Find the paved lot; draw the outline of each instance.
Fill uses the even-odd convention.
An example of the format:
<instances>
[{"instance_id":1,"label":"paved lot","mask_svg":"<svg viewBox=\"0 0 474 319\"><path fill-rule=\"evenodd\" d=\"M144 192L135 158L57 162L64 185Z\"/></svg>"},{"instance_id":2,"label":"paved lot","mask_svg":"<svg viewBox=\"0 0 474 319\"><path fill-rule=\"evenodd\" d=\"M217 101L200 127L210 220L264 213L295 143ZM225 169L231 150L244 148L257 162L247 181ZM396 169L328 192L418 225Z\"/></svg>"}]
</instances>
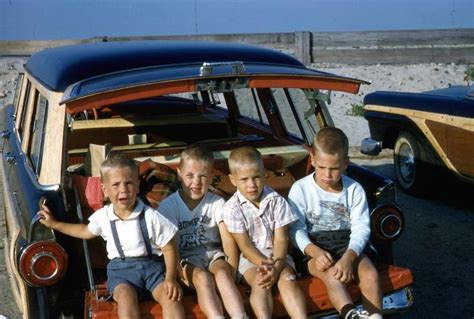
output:
<instances>
[{"instance_id":1,"label":"paved lot","mask_svg":"<svg viewBox=\"0 0 474 319\"><path fill-rule=\"evenodd\" d=\"M472 299L474 295L474 273L473 269L474 261L474 212L473 187L452 181L449 185L440 185L440 194L434 195L435 198L427 199L416 198L398 191L398 203L405 213L407 229L395 245L395 257L398 264L409 268L414 272L415 284L414 289L415 303L413 309L403 315L402 318L474 318L474 303ZM393 162L390 158L383 160L356 160L356 162L394 179L393 170Z\"/></svg>"}]
</instances>

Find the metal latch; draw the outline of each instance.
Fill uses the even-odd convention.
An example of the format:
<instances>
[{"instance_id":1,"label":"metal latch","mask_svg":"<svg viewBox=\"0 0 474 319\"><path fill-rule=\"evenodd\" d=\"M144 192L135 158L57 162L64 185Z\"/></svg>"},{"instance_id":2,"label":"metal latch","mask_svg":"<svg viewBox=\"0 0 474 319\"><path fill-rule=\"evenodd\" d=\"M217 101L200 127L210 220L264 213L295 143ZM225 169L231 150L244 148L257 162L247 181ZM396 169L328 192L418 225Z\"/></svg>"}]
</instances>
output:
<instances>
[{"instance_id":1,"label":"metal latch","mask_svg":"<svg viewBox=\"0 0 474 319\"><path fill-rule=\"evenodd\" d=\"M208 76L213 74L213 71L215 67L226 66L230 67L230 73L234 75L237 75L246 73L245 64L241 61L233 61L231 62L204 62L201 67L200 70L200 76Z\"/></svg>"}]
</instances>

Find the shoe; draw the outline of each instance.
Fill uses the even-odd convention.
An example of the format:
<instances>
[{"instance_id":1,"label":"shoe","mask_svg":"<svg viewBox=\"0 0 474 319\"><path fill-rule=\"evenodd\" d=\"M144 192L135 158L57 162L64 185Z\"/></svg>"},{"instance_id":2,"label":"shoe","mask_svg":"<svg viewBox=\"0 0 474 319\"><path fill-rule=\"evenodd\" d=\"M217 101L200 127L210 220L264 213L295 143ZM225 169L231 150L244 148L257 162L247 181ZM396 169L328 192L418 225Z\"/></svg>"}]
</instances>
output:
<instances>
[{"instance_id":1,"label":"shoe","mask_svg":"<svg viewBox=\"0 0 474 319\"><path fill-rule=\"evenodd\" d=\"M368 312L364 310L353 309L352 311L348 313L348 317L347 315L346 318L351 319L368 319L370 316Z\"/></svg>"}]
</instances>

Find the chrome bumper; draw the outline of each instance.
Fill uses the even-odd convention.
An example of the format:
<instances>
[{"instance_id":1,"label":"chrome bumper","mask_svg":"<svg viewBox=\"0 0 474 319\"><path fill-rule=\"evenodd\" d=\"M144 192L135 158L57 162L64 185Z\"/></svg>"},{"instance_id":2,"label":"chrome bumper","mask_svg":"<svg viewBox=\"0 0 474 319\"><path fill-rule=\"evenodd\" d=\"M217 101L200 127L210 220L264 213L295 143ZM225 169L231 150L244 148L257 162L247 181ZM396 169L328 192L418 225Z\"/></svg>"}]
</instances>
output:
<instances>
[{"instance_id":1,"label":"chrome bumper","mask_svg":"<svg viewBox=\"0 0 474 319\"><path fill-rule=\"evenodd\" d=\"M402 311L406 310L411 307L414 301L413 295L411 287L406 287L401 289L384 296L383 301L383 313L384 315L402 312ZM320 314L310 316L310 318L338 319L339 315L335 312L330 313ZM361 310L362 305L358 303L357 308Z\"/></svg>"},{"instance_id":2,"label":"chrome bumper","mask_svg":"<svg viewBox=\"0 0 474 319\"><path fill-rule=\"evenodd\" d=\"M382 142L380 141L374 140L370 138L364 138L361 143L360 150L361 153L366 155L375 156L379 154L381 152L382 148Z\"/></svg>"}]
</instances>

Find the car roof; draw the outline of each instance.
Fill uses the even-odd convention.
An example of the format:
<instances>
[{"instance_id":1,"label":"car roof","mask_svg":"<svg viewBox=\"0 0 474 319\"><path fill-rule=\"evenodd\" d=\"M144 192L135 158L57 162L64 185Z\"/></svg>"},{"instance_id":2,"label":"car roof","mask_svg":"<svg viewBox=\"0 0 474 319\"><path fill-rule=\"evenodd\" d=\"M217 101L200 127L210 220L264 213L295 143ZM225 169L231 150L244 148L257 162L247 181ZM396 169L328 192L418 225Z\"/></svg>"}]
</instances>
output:
<instances>
[{"instance_id":1,"label":"car roof","mask_svg":"<svg viewBox=\"0 0 474 319\"><path fill-rule=\"evenodd\" d=\"M406 92L384 91L378 91L367 94L364 98L364 104L382 105L387 106L444 114L450 114L454 116L471 117L474 112L474 101L472 93L473 86L451 86L451 87L422 92Z\"/></svg>"},{"instance_id":2,"label":"car roof","mask_svg":"<svg viewBox=\"0 0 474 319\"><path fill-rule=\"evenodd\" d=\"M236 61L271 64L284 65L305 69L304 65L292 56L271 49L237 43L219 42L154 40L146 41L100 42L51 48L39 52L31 56L25 65L25 69L35 78L50 90L57 91L63 91L70 85L79 81L101 75L127 70L167 65L212 62L221 61Z\"/></svg>"},{"instance_id":3,"label":"car roof","mask_svg":"<svg viewBox=\"0 0 474 319\"><path fill-rule=\"evenodd\" d=\"M474 90L474 86L450 86L450 87L439 89L428 91L424 93L438 95L443 95L451 97L456 99L461 98L471 98L472 100L472 95Z\"/></svg>"}]
</instances>

